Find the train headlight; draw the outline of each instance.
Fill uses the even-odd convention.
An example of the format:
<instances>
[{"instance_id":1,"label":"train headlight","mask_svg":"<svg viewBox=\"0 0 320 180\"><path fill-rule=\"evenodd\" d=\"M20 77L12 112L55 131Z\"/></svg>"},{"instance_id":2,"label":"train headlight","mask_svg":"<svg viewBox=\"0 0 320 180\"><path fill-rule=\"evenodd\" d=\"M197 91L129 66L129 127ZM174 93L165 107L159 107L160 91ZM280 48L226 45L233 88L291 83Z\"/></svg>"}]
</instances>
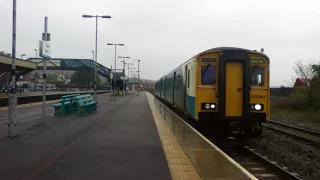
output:
<instances>
[{"instance_id":1,"label":"train headlight","mask_svg":"<svg viewBox=\"0 0 320 180\"><path fill-rule=\"evenodd\" d=\"M215 107L217 107L215 103L207 102L203 102L205 103L201 103L201 109L206 110L212 110L217 108Z\"/></svg>"},{"instance_id":2,"label":"train headlight","mask_svg":"<svg viewBox=\"0 0 320 180\"><path fill-rule=\"evenodd\" d=\"M258 111L262 109L262 106L260 104L256 104L254 107L255 110L259 110Z\"/></svg>"},{"instance_id":3,"label":"train headlight","mask_svg":"<svg viewBox=\"0 0 320 180\"><path fill-rule=\"evenodd\" d=\"M250 104L250 110L257 111L263 111L264 109L264 104Z\"/></svg>"}]
</instances>

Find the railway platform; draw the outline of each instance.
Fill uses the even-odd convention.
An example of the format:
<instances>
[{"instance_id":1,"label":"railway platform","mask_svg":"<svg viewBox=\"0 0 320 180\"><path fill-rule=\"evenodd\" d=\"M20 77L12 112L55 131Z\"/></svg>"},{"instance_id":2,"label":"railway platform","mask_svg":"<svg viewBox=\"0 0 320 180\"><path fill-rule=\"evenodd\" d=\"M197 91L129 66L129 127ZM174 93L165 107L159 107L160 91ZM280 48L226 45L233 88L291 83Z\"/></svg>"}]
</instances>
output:
<instances>
[{"instance_id":1,"label":"railway platform","mask_svg":"<svg viewBox=\"0 0 320 180\"><path fill-rule=\"evenodd\" d=\"M120 97L111 101L107 95L99 95L98 112L82 117L72 115L60 118L52 116L46 117L46 126L33 125L24 129L20 136L14 139L9 139L5 137L0 137L0 179L12 180L19 179L55 180L110 179L130 179L145 180L188 179L192 180L203 179L255 179L254 177L197 132L185 123L169 114L163 109L149 93L142 92L139 96L133 94Z\"/></svg>"},{"instance_id":2,"label":"railway platform","mask_svg":"<svg viewBox=\"0 0 320 180\"><path fill-rule=\"evenodd\" d=\"M18 99L17 100L18 105L34 103L35 102L42 102L42 92L26 92L22 93L18 93L17 96ZM94 94L94 91L50 91L46 93L46 99L47 101L51 101L59 99L64 95L81 94ZM8 95L7 93L0 93L0 108L4 107L9 106L9 102ZM96 94L112 93L112 91L110 90L101 90L96 92L98 93Z\"/></svg>"}]
</instances>

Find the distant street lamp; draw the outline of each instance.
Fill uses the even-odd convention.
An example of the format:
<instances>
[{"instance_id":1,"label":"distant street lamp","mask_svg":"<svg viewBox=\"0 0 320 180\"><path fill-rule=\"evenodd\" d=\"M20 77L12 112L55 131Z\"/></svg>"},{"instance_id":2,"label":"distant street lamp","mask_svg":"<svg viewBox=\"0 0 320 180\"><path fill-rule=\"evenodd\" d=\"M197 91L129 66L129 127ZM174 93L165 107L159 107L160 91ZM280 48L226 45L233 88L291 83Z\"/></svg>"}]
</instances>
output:
<instances>
[{"instance_id":1,"label":"distant street lamp","mask_svg":"<svg viewBox=\"0 0 320 180\"><path fill-rule=\"evenodd\" d=\"M131 80L133 77L133 70L136 68L130 68L131 70Z\"/></svg>"},{"instance_id":2,"label":"distant street lamp","mask_svg":"<svg viewBox=\"0 0 320 180\"><path fill-rule=\"evenodd\" d=\"M132 69L128 66L133 65L135 64L132 63L127 63L128 67L127 66L128 71L128 75L127 73L128 78L128 80L130 76L129 69Z\"/></svg>"},{"instance_id":3,"label":"distant street lamp","mask_svg":"<svg viewBox=\"0 0 320 180\"><path fill-rule=\"evenodd\" d=\"M123 58L123 61L120 62L123 62L123 94L125 91L125 86L124 88L125 84L125 66L126 62L125 64L125 58L129 58L131 57L119 56L117 57L119 58Z\"/></svg>"},{"instance_id":4,"label":"distant street lamp","mask_svg":"<svg viewBox=\"0 0 320 180\"><path fill-rule=\"evenodd\" d=\"M92 80L93 80L92 75L92 69L90 69L90 92L92 89L92 83L93 85ZM92 56L93 54L92 60L94 60L94 51L92 51Z\"/></svg>"},{"instance_id":5,"label":"distant street lamp","mask_svg":"<svg viewBox=\"0 0 320 180\"><path fill-rule=\"evenodd\" d=\"M116 46L124 46L124 44L111 43L107 43L107 45L114 45L115 47L115 62L114 69L116 72L116 59L117 61L116 54ZM116 74L114 71L113 78L113 95L115 98L115 86L116 78Z\"/></svg>"},{"instance_id":6,"label":"distant street lamp","mask_svg":"<svg viewBox=\"0 0 320 180\"><path fill-rule=\"evenodd\" d=\"M129 82L131 83L132 91L133 89L133 85L134 87L133 80L133 70L136 68L129 68L127 69L131 70L131 75L129 79ZM129 74L128 75L129 77Z\"/></svg>"},{"instance_id":7,"label":"distant street lamp","mask_svg":"<svg viewBox=\"0 0 320 180\"><path fill-rule=\"evenodd\" d=\"M21 59L23 59L23 56L26 56L26 54L21 54Z\"/></svg>"},{"instance_id":8,"label":"distant street lamp","mask_svg":"<svg viewBox=\"0 0 320 180\"><path fill-rule=\"evenodd\" d=\"M138 61L138 72L137 70L138 74L138 95L139 97L139 93L140 89L139 91L140 87L140 74L139 76L140 71L139 66L140 60L138 59L135 60Z\"/></svg>"},{"instance_id":9,"label":"distant street lamp","mask_svg":"<svg viewBox=\"0 0 320 180\"><path fill-rule=\"evenodd\" d=\"M37 49L34 49L36 53L36 59L37 57Z\"/></svg>"},{"instance_id":10,"label":"distant street lamp","mask_svg":"<svg viewBox=\"0 0 320 180\"><path fill-rule=\"evenodd\" d=\"M97 36L98 22L98 18L111 18L111 16L105 15L101 16L95 15L96 16L90 15L82 15L83 18L96 18L96 32L95 47L95 69L94 67L95 71L95 80L94 95L94 99L97 100L97 92L96 90L97 84L96 80L97 82L97 72L96 74L97 68Z\"/></svg>"}]
</instances>

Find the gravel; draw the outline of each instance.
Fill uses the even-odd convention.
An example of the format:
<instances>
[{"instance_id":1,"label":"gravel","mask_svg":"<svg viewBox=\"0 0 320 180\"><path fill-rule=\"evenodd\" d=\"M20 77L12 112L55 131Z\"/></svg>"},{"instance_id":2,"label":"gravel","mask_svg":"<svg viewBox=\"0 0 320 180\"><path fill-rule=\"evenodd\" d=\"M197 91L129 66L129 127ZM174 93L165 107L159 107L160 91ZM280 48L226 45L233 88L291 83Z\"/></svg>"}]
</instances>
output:
<instances>
[{"instance_id":1,"label":"gravel","mask_svg":"<svg viewBox=\"0 0 320 180\"><path fill-rule=\"evenodd\" d=\"M308 121L298 117L292 117L284 116L280 114L271 113L271 118L272 120L281 122L292 125L298 127L304 128L310 130L317 131L315 132L320 132L320 123L312 122Z\"/></svg>"},{"instance_id":2,"label":"gravel","mask_svg":"<svg viewBox=\"0 0 320 180\"><path fill-rule=\"evenodd\" d=\"M301 179L310 180L320 180L320 149L310 144L297 140L285 135L266 129L264 129L263 136L250 144L250 147L254 149L262 154L267 156L270 160L275 161L282 167L287 167L288 171L298 173Z\"/></svg>"}]
</instances>

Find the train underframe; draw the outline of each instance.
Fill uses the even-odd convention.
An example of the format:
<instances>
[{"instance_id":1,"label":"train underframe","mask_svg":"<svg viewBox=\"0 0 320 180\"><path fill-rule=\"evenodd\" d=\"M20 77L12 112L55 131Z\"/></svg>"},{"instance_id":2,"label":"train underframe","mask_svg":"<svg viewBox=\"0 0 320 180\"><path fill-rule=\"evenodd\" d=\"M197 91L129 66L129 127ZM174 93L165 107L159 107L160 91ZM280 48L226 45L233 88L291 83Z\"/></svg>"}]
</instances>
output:
<instances>
[{"instance_id":1,"label":"train underframe","mask_svg":"<svg viewBox=\"0 0 320 180\"><path fill-rule=\"evenodd\" d=\"M217 136L230 138L235 139L240 139L245 140L250 139L261 136L262 132L262 125L261 123L266 121L265 113L249 113L248 118L242 117L231 117L233 118L227 117L223 118L216 112L199 112L199 119L197 123L202 132L213 134Z\"/></svg>"},{"instance_id":2,"label":"train underframe","mask_svg":"<svg viewBox=\"0 0 320 180\"><path fill-rule=\"evenodd\" d=\"M247 118L240 117L236 118L226 118L224 119L219 116L218 112L199 112L198 117L199 115L199 120L197 121L189 116L187 113L176 107L164 100L156 96L154 96L172 110L184 117L190 123L191 121L193 125L195 125L199 132L205 135L216 137L218 141L225 143L225 140L229 140L233 141L232 147L242 145L247 142L261 136L262 134L262 122L266 122L266 113L249 113ZM230 144L226 145L229 146Z\"/></svg>"}]
</instances>

